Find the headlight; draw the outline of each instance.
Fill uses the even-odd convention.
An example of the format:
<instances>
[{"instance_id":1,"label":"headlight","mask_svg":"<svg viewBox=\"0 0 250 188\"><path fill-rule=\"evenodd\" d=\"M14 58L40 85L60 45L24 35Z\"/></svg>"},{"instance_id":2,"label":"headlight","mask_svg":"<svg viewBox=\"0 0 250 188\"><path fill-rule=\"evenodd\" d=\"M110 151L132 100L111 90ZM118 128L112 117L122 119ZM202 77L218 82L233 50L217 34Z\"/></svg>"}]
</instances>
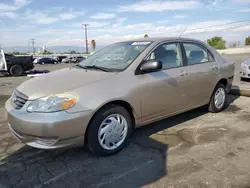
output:
<instances>
[{"instance_id":1,"label":"headlight","mask_svg":"<svg viewBox=\"0 0 250 188\"><path fill-rule=\"evenodd\" d=\"M46 97L45 97L35 100L27 107L27 111L30 112L45 112L43 113L55 112L69 109L70 108L77 102L78 98L77 96L70 94L56 94L58 95L54 95Z\"/></svg>"},{"instance_id":2,"label":"headlight","mask_svg":"<svg viewBox=\"0 0 250 188\"><path fill-rule=\"evenodd\" d=\"M245 63L243 63L243 67L246 68L247 68L247 64Z\"/></svg>"}]
</instances>

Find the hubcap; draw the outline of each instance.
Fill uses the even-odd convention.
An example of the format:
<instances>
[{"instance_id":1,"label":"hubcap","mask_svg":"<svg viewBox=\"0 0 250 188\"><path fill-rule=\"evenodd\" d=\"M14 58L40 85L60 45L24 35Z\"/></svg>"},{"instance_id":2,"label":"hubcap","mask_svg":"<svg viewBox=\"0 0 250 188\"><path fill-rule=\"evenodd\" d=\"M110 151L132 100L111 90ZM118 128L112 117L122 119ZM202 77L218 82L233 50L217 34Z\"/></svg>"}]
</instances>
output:
<instances>
[{"instance_id":1,"label":"hubcap","mask_svg":"<svg viewBox=\"0 0 250 188\"><path fill-rule=\"evenodd\" d=\"M225 90L223 88L219 88L216 92L215 94L215 98L214 99L216 108L218 109L222 108L225 102L225 95L226 97Z\"/></svg>"},{"instance_id":2,"label":"hubcap","mask_svg":"<svg viewBox=\"0 0 250 188\"><path fill-rule=\"evenodd\" d=\"M13 71L15 75L16 74L20 74L20 70L19 67L15 67Z\"/></svg>"},{"instance_id":3,"label":"hubcap","mask_svg":"<svg viewBox=\"0 0 250 188\"><path fill-rule=\"evenodd\" d=\"M124 141L126 137L128 130L128 125L126 120L122 115L118 114L113 114L104 119L99 128L98 135L98 139L99 143L104 149L109 150L113 150L119 147Z\"/></svg>"}]
</instances>

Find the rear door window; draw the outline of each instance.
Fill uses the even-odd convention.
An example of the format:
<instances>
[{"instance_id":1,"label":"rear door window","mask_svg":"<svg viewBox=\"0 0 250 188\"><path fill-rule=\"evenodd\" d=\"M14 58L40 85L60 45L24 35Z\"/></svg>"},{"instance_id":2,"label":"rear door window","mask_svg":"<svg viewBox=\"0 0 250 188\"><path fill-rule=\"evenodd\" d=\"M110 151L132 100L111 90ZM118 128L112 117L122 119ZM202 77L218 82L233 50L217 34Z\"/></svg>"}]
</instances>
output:
<instances>
[{"instance_id":1,"label":"rear door window","mask_svg":"<svg viewBox=\"0 0 250 188\"><path fill-rule=\"evenodd\" d=\"M208 54L207 48L206 50L203 46L202 46L198 44L192 43L183 43L184 48L187 59L187 64L190 65L198 64L202 63L206 63L212 61L212 55Z\"/></svg>"}]
</instances>

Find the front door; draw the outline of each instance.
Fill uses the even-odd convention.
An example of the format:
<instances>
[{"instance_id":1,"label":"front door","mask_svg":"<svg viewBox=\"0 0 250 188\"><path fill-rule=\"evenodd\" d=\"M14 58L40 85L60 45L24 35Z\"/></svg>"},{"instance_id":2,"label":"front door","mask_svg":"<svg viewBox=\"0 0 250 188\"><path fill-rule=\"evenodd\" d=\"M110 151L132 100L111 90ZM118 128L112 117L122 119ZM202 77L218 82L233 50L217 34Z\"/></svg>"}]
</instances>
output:
<instances>
[{"instance_id":1,"label":"front door","mask_svg":"<svg viewBox=\"0 0 250 188\"><path fill-rule=\"evenodd\" d=\"M197 106L202 105L209 102L212 93L215 87L217 82L218 68L218 64L214 59L211 53L203 45L196 43L189 42L183 43L183 48L189 73L189 75L187 78L187 82L189 89L187 94L189 95L188 105L191 106Z\"/></svg>"},{"instance_id":2,"label":"front door","mask_svg":"<svg viewBox=\"0 0 250 188\"><path fill-rule=\"evenodd\" d=\"M184 67L179 43L164 43L155 48L155 50L145 59L150 60L155 59L153 60L162 61L163 67L161 71L139 75L138 78L140 83L141 103L142 120L145 124L145 122L169 115L170 115L179 111L186 108L185 104L187 87L186 86L186 79L184 78L188 76L188 71L187 67Z\"/></svg>"}]
</instances>

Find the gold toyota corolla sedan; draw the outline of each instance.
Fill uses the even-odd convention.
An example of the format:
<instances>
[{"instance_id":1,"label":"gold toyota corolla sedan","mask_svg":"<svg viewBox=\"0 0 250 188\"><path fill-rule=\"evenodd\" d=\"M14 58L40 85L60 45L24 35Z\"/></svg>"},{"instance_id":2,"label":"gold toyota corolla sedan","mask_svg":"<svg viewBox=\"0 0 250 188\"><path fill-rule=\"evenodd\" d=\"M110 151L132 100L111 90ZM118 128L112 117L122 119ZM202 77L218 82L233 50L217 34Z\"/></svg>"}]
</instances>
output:
<instances>
[{"instance_id":1,"label":"gold toyota corolla sedan","mask_svg":"<svg viewBox=\"0 0 250 188\"><path fill-rule=\"evenodd\" d=\"M143 39L116 43L108 46L72 67L49 73L45 75L31 79L21 84L13 93L11 97L5 104L7 118L12 132L18 140L30 146L43 149L51 149L86 144L95 155L103 156L113 154L121 150L132 131L136 128L207 104L209 112L220 112L224 107L227 94L231 87L235 68L233 63L223 58L217 51L200 41L192 39L178 38L148 38Z\"/></svg>"}]
</instances>

